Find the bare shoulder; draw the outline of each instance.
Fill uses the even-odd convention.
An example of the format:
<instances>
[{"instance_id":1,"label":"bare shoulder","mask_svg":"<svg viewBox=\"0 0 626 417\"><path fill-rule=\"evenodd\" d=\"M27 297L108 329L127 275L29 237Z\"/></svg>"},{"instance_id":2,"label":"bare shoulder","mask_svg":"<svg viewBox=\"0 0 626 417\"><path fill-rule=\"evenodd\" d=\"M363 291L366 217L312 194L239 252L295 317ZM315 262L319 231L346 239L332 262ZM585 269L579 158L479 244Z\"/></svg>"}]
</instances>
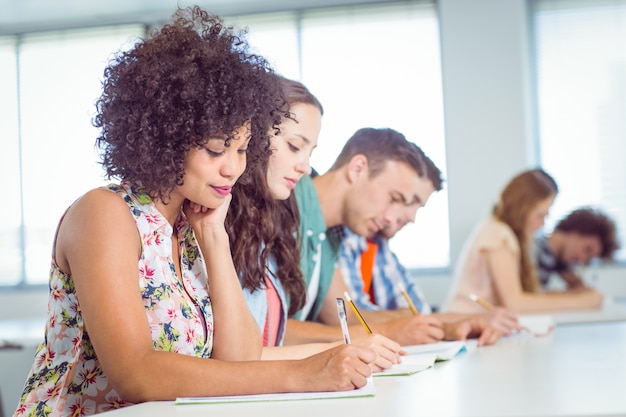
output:
<instances>
[{"instance_id":1,"label":"bare shoulder","mask_svg":"<svg viewBox=\"0 0 626 417\"><path fill-rule=\"evenodd\" d=\"M60 234L74 228L79 228L84 231L110 228L122 224L133 221L128 206L120 196L114 192L102 188L98 188L89 191L75 201L67 211L64 219L61 225Z\"/></svg>"},{"instance_id":2,"label":"bare shoulder","mask_svg":"<svg viewBox=\"0 0 626 417\"><path fill-rule=\"evenodd\" d=\"M67 269L67 259L71 258L73 254L79 253L84 254L86 248L100 254L115 248L125 250L131 253L139 251L140 246L136 226L127 204L118 194L106 189L99 188L88 191L69 208L59 228L55 248L57 261L62 268L65 263Z\"/></svg>"}]
</instances>

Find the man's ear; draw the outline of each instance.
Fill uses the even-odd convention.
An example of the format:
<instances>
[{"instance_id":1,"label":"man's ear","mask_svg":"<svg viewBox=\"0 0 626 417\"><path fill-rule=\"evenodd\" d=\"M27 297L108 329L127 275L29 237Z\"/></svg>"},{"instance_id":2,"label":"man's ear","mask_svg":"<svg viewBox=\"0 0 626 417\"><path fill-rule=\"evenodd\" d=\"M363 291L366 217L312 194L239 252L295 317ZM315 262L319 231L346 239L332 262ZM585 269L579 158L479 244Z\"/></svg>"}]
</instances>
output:
<instances>
[{"instance_id":1,"label":"man's ear","mask_svg":"<svg viewBox=\"0 0 626 417\"><path fill-rule=\"evenodd\" d=\"M347 166L347 176L350 183L354 183L355 182L364 175L368 175L368 161L366 156L362 154L357 154L352 157L349 162Z\"/></svg>"}]
</instances>

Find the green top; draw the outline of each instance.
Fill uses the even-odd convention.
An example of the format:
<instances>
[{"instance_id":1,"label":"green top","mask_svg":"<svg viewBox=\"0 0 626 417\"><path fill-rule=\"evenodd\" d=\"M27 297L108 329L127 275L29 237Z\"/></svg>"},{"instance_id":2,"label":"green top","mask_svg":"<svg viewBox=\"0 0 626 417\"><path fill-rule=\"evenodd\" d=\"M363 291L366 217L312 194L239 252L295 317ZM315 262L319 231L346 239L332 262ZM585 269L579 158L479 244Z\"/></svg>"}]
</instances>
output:
<instances>
[{"instance_id":1,"label":"green top","mask_svg":"<svg viewBox=\"0 0 626 417\"><path fill-rule=\"evenodd\" d=\"M295 188L295 194L298 206L300 218L300 235L302 240L300 262L303 275L307 285L307 306L310 306L309 297L314 300L312 305L306 314L301 310L295 314L294 319L316 321L318 317L331 282L338 257L340 240L336 234L328 232L317 193L312 180L309 176L303 176ZM314 287L312 281L319 262L319 283Z\"/></svg>"}]
</instances>

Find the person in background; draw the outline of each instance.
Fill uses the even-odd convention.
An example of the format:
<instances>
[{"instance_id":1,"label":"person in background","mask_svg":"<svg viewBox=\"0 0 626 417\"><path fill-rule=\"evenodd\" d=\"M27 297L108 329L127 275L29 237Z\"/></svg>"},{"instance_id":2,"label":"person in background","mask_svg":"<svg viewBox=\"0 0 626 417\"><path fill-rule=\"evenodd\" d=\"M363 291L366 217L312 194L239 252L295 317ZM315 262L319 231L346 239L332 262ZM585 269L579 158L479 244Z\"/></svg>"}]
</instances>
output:
<instances>
[{"instance_id":1,"label":"person in background","mask_svg":"<svg viewBox=\"0 0 626 417\"><path fill-rule=\"evenodd\" d=\"M469 298L472 294L495 306L505 307L517 313L530 313L556 311L569 309L600 308L603 298L599 292L589 289L574 293L558 292L543 293L531 252L534 235L544 224L544 220L558 192L558 186L552 177L542 169L531 169L522 172L512 178L502 191L490 217L479 224L467 240L457 262L453 282L448 299L444 306L444 312L473 313L483 311L483 307Z\"/></svg>"},{"instance_id":2,"label":"person in background","mask_svg":"<svg viewBox=\"0 0 626 417\"><path fill-rule=\"evenodd\" d=\"M300 179L311 173L310 157L318 142L323 108L318 99L300 82L279 76L289 110L279 127L279 132L271 137L271 154L264 167L246 172L233 190L233 196L226 224L229 233L235 268L239 273L247 303L262 333L264 347L262 358L269 359L302 358L345 342L339 339L333 343L302 344L283 346L286 321L305 304L306 289L299 263L299 240L298 231L299 219L293 190ZM378 353L373 370L385 369L399 361L400 345L380 335L373 335L364 339L353 338L352 343L368 345ZM257 257L258 263L250 262Z\"/></svg>"},{"instance_id":3,"label":"person in background","mask_svg":"<svg viewBox=\"0 0 626 417\"><path fill-rule=\"evenodd\" d=\"M395 312L401 317L414 314L405 297L410 299L413 306L420 314L432 314L441 320L445 327L451 322L474 319L465 314L433 313L430 306L416 282L400 262L389 246L389 240L407 224L414 221L417 210L426 204L433 192L440 191L443 186L443 178L440 170L425 153L423 157L425 173L418 180L420 190L418 194L424 198L404 207L403 215L399 216L396 223L391 223L382 228L373 238L366 238L352 233L348 228L344 228L345 236L341 244L339 260L339 266L345 283L358 307L364 310L373 311L387 310ZM503 334L510 334L520 329L516 315L511 311L499 307L479 315Z\"/></svg>"},{"instance_id":4,"label":"person in background","mask_svg":"<svg viewBox=\"0 0 626 417\"><path fill-rule=\"evenodd\" d=\"M606 261L612 261L614 252L620 248L618 240L615 222L608 216L600 210L590 207L584 207L572 211L558 222L551 234L539 234L536 238L536 251L535 256L538 273L542 287L547 288L553 275L558 275L569 290L582 289L586 287L583 279L576 272L577 266L588 266L592 260L599 259Z\"/></svg>"},{"instance_id":5,"label":"person in background","mask_svg":"<svg viewBox=\"0 0 626 417\"><path fill-rule=\"evenodd\" d=\"M400 133L392 129L361 128L347 141L335 162L328 172L313 178L303 177L296 187L296 197L300 216L301 255L301 265L307 285L307 302L294 318L287 321L286 344L333 340L338 338L338 320L335 304L336 298L342 297L347 290L340 271L336 266L344 225L358 235L372 237L388 224L395 224L406 206L419 202L423 204L427 198L424 192L432 193L432 189L426 190L421 188L419 179L424 171L423 155L417 146L409 141ZM479 321L455 327L449 326L444 329L441 321L429 315L419 315L398 318L393 312L383 311L372 312L362 311L372 332L381 334L403 345L430 343L447 338L459 339L485 331L480 343L492 343L501 335L496 330ZM350 313L351 332L365 333L356 316Z\"/></svg>"},{"instance_id":6,"label":"person in background","mask_svg":"<svg viewBox=\"0 0 626 417\"><path fill-rule=\"evenodd\" d=\"M91 415L135 403L184 397L299 391L348 390L365 385L376 353L364 347L344 345L300 361L261 361L262 344L259 329L247 307L231 257L229 240L224 224L234 184L248 164L252 170L268 154L270 129L282 122L281 88L265 59L249 53L243 33L225 26L221 19L197 7L178 9L171 21L127 51L118 53L107 67L94 123L101 130L97 142L102 152L102 163L109 179L116 178L120 182L89 191L69 206L58 225L52 253L48 315L44 341L38 348L15 415Z\"/></svg>"}]
</instances>

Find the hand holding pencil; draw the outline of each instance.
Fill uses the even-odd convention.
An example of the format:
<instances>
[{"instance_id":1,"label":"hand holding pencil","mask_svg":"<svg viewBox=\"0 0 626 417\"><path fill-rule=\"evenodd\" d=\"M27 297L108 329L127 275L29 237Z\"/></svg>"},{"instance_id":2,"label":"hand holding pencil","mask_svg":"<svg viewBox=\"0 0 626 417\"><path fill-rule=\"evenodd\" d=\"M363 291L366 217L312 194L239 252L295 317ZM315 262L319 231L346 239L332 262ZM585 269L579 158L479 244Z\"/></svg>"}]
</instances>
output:
<instances>
[{"instance_id":1,"label":"hand holding pencil","mask_svg":"<svg viewBox=\"0 0 626 417\"><path fill-rule=\"evenodd\" d=\"M492 326L496 328L504 334L509 335L517 331L522 330L532 333L529 329L523 326L520 326L517 315L509 309L497 307L473 293L469 295L470 299L482 307L487 311L487 319Z\"/></svg>"}]
</instances>

